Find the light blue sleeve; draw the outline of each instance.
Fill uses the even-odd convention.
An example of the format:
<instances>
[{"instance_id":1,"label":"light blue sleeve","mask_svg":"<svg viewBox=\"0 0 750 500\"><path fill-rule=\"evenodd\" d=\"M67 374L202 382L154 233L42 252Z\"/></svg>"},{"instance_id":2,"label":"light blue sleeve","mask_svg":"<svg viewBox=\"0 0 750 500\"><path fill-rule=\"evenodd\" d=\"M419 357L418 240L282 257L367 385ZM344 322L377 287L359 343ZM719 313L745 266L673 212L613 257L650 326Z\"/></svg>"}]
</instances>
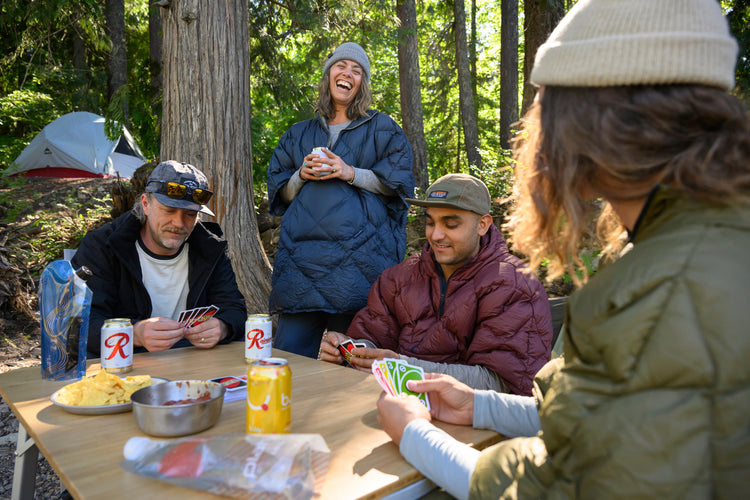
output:
<instances>
[{"instance_id":1,"label":"light blue sleeve","mask_svg":"<svg viewBox=\"0 0 750 500\"><path fill-rule=\"evenodd\" d=\"M473 428L482 429L492 429L508 437L536 436L541 429L539 417L535 399L529 396L522 396L483 390L476 390L474 400Z\"/></svg>"},{"instance_id":2,"label":"light blue sleeve","mask_svg":"<svg viewBox=\"0 0 750 500\"><path fill-rule=\"evenodd\" d=\"M453 496L461 500L468 499L471 478L480 455L480 451L458 441L426 420L418 419L409 423L405 429L400 444L400 451L404 458L424 475Z\"/></svg>"}]
</instances>

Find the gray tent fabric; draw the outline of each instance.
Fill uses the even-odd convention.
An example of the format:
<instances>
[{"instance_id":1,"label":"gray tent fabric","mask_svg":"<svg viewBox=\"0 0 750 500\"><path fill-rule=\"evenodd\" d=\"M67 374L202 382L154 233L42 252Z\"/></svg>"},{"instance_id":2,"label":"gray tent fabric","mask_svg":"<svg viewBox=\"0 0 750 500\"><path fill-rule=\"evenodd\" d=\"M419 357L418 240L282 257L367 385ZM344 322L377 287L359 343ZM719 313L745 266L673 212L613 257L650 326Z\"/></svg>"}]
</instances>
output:
<instances>
[{"instance_id":1,"label":"gray tent fabric","mask_svg":"<svg viewBox=\"0 0 750 500\"><path fill-rule=\"evenodd\" d=\"M102 116L87 112L73 112L62 116L47 125L30 143L15 160L7 172L8 175L63 177L105 177L118 175L124 178L130 178L136 169L147 161L136 144L128 130L124 128L121 136L114 140L107 138L104 128L105 120Z\"/></svg>"}]
</instances>

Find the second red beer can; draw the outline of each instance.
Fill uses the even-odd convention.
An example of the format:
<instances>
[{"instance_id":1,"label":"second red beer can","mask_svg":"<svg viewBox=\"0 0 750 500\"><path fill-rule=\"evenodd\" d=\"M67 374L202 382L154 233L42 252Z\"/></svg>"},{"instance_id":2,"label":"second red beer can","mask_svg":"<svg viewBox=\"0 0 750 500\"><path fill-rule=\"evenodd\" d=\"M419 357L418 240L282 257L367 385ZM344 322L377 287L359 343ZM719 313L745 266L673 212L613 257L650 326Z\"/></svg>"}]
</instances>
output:
<instances>
[{"instance_id":1,"label":"second red beer can","mask_svg":"<svg viewBox=\"0 0 750 500\"><path fill-rule=\"evenodd\" d=\"M101 339L100 343L101 349L101 366L104 371L111 373L124 373L133 369L133 328L129 319L125 318L113 318L105 321L101 329Z\"/></svg>"},{"instance_id":2,"label":"second red beer can","mask_svg":"<svg viewBox=\"0 0 750 500\"><path fill-rule=\"evenodd\" d=\"M245 325L245 360L249 363L257 359L264 359L272 357L272 322L270 316L265 314L253 314L248 316Z\"/></svg>"}]
</instances>

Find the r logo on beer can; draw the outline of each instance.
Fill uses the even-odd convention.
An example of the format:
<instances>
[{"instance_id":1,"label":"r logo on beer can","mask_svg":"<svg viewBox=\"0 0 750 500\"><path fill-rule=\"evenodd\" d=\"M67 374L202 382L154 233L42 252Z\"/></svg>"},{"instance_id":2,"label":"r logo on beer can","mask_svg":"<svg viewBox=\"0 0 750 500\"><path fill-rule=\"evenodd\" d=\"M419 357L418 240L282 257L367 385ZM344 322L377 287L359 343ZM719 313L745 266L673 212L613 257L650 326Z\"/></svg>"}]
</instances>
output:
<instances>
[{"instance_id":1,"label":"r logo on beer can","mask_svg":"<svg viewBox=\"0 0 750 500\"><path fill-rule=\"evenodd\" d=\"M266 359L272 357L272 322L269 315L261 314L248 315L245 325L245 360L249 363L257 359Z\"/></svg>"},{"instance_id":2,"label":"r logo on beer can","mask_svg":"<svg viewBox=\"0 0 750 500\"><path fill-rule=\"evenodd\" d=\"M129 319L125 318L113 318L105 321L101 329L101 342L100 346L101 366L104 371L111 373L124 373L133 369L133 328Z\"/></svg>"}]
</instances>

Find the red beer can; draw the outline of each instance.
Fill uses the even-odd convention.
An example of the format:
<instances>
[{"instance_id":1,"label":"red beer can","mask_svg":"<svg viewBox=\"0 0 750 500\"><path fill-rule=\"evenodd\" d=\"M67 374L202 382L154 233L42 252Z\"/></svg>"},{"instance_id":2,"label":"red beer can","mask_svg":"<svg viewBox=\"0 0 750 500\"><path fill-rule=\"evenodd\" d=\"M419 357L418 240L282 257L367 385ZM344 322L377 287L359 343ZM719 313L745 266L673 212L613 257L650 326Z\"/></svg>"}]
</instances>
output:
<instances>
[{"instance_id":1,"label":"red beer can","mask_svg":"<svg viewBox=\"0 0 750 500\"><path fill-rule=\"evenodd\" d=\"M265 314L253 314L248 316L245 325L245 361L250 364L253 360L270 358L272 355L272 322L270 316Z\"/></svg>"},{"instance_id":2,"label":"red beer can","mask_svg":"<svg viewBox=\"0 0 750 500\"><path fill-rule=\"evenodd\" d=\"M113 318L105 321L101 329L101 366L104 371L111 373L124 373L133 370L133 328L129 319L125 318Z\"/></svg>"},{"instance_id":3,"label":"red beer can","mask_svg":"<svg viewBox=\"0 0 750 500\"><path fill-rule=\"evenodd\" d=\"M286 359L278 358L268 358L253 361L248 369L247 384L246 415L246 433L252 434L275 433L291 433L291 370Z\"/></svg>"}]
</instances>

